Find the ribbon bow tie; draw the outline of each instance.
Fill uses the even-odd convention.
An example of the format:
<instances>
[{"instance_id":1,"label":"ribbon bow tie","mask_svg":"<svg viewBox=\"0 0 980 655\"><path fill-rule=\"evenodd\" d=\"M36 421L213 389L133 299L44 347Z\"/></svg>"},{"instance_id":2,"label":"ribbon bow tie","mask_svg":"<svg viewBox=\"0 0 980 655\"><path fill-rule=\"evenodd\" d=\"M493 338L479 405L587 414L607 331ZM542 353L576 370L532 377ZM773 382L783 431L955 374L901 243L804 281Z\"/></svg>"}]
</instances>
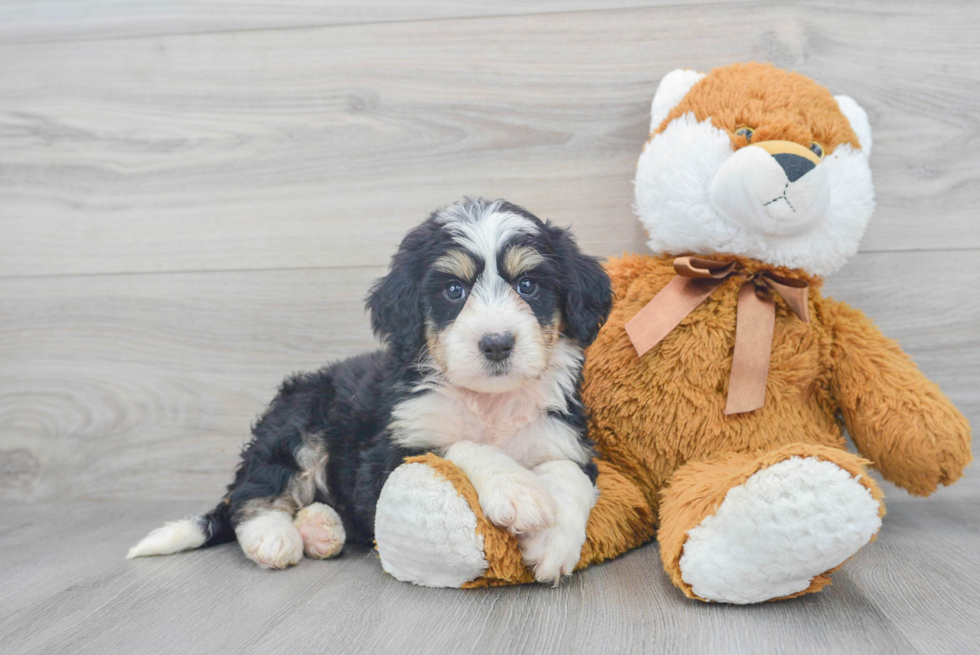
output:
<instances>
[{"instance_id":1,"label":"ribbon bow tie","mask_svg":"<svg viewBox=\"0 0 980 655\"><path fill-rule=\"evenodd\" d=\"M754 411L764 406L765 394L775 321L775 304L771 292L776 292L802 321L809 322L808 302L808 284L802 280L780 276L768 271L746 274L738 262L727 263L703 258L687 256L674 259L673 265L677 275L642 309L624 327L640 357L658 343L707 298L729 277L738 276L745 280L738 294L734 353L725 415Z\"/></svg>"}]
</instances>

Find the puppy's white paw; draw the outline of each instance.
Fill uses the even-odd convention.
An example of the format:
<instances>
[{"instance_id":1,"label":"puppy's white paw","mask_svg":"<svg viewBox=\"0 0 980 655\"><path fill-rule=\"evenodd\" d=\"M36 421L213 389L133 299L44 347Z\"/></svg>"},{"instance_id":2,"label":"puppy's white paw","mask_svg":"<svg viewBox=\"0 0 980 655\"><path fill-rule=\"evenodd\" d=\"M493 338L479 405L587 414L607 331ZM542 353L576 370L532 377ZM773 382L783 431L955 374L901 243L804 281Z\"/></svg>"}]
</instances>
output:
<instances>
[{"instance_id":1,"label":"puppy's white paw","mask_svg":"<svg viewBox=\"0 0 980 655\"><path fill-rule=\"evenodd\" d=\"M554 524L557 513L557 507L554 499L548 490L530 470L520 469L500 474L490 480L479 499L486 518L491 522L506 529L516 535L542 530Z\"/></svg>"},{"instance_id":2,"label":"puppy's white paw","mask_svg":"<svg viewBox=\"0 0 980 655\"><path fill-rule=\"evenodd\" d=\"M525 564L534 570L535 579L539 582L557 585L563 575L571 575L581 556L581 551L586 539L585 528L580 529L570 526L561 524L522 536L520 540L520 547Z\"/></svg>"},{"instance_id":3,"label":"puppy's white paw","mask_svg":"<svg viewBox=\"0 0 980 655\"><path fill-rule=\"evenodd\" d=\"M299 511L294 519L293 524L301 535L304 553L308 558L323 559L334 557L340 553L345 543L346 535L340 518L334 509L327 505L320 503L313 503Z\"/></svg>"},{"instance_id":4,"label":"puppy's white paw","mask_svg":"<svg viewBox=\"0 0 980 655\"><path fill-rule=\"evenodd\" d=\"M580 558L582 549L587 537L587 523L590 511L597 501L598 493L590 480L576 463L565 460L557 460L544 463L534 468L534 473L555 499L558 507L554 525L520 537L520 545L523 559L526 565L533 569L536 581L557 585L563 575L571 575Z\"/></svg>"},{"instance_id":5,"label":"puppy's white paw","mask_svg":"<svg viewBox=\"0 0 980 655\"><path fill-rule=\"evenodd\" d=\"M236 528L236 535L239 543L246 556L264 568L275 569L283 569L298 563L303 557L303 540L299 531L293 524L290 515L279 511L269 511L239 524Z\"/></svg>"}]
</instances>

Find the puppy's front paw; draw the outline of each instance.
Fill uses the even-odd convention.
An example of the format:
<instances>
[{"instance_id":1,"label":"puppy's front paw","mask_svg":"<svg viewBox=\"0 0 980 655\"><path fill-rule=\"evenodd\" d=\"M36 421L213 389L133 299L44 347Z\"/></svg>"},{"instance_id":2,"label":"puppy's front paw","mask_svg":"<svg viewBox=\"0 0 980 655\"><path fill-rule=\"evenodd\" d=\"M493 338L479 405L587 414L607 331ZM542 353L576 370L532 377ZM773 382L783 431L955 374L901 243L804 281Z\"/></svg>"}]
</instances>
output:
<instances>
[{"instance_id":1,"label":"puppy's front paw","mask_svg":"<svg viewBox=\"0 0 980 655\"><path fill-rule=\"evenodd\" d=\"M557 508L554 500L550 493L531 471L522 470L496 476L480 496L480 503L486 517L491 522L516 535L543 529L553 524L557 513Z\"/></svg>"},{"instance_id":2,"label":"puppy's front paw","mask_svg":"<svg viewBox=\"0 0 980 655\"><path fill-rule=\"evenodd\" d=\"M545 529L522 536L520 540L520 547L525 564L534 571L535 579L539 582L557 585L563 575L571 575L581 556L581 551L586 538L585 530L573 529L559 524Z\"/></svg>"}]
</instances>

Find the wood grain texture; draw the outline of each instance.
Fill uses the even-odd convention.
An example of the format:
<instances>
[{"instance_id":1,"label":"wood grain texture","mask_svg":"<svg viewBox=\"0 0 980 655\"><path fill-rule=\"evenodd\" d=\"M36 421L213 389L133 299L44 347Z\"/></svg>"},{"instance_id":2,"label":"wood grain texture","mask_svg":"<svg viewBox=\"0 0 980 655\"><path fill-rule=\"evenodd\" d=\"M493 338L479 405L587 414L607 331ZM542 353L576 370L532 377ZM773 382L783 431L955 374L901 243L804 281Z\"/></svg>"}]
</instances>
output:
<instances>
[{"instance_id":1,"label":"wood grain texture","mask_svg":"<svg viewBox=\"0 0 980 655\"><path fill-rule=\"evenodd\" d=\"M7 476L0 474L0 496L31 497L69 493L74 498L151 497L213 497L226 482L238 450L249 437L249 425L272 398L279 383L289 372L308 370L375 347L361 302L370 284L384 269L351 269L242 272L203 274L97 276L0 280L0 314L6 318L0 328L0 453L24 463Z\"/></svg>"},{"instance_id":2,"label":"wood grain texture","mask_svg":"<svg viewBox=\"0 0 980 655\"><path fill-rule=\"evenodd\" d=\"M208 508L224 489L250 424L284 376L374 347L361 301L406 230L433 208L465 194L506 197L562 224L572 224L586 250L603 256L644 250L645 235L630 211L633 175L656 83L668 70L759 58L802 71L866 107L875 131L874 167L879 207L858 256L826 284L826 292L866 311L953 398L975 426L980 424L980 163L976 109L980 100L980 5L973 2L682 2L655 0L310 1L146 0L10 0L0 4L0 653L399 653L967 653L980 644L980 473L975 465L958 484L919 500L886 484L888 511L881 537L849 562L826 591L793 601L739 608L691 602L670 585L652 545L578 574L557 589L535 586L470 591L422 589L395 582L366 549L279 573L258 570L232 545L166 558L123 561L125 549L161 522Z\"/></svg>"},{"instance_id":3,"label":"wood grain texture","mask_svg":"<svg viewBox=\"0 0 980 655\"><path fill-rule=\"evenodd\" d=\"M980 533L954 529L976 512L966 499L942 503L908 499L893 504L881 538L847 564L826 591L794 601L743 607L705 604L688 600L669 584L654 546L643 547L619 559L586 570L556 588L537 585L484 590L443 590L419 588L393 580L382 572L375 555L363 549L349 549L338 561L307 561L282 573L259 570L233 544L170 557L122 561L125 547L164 517L188 511L187 503L88 502L65 505L3 506L0 517L7 528L0 532L0 651L16 653L178 652L182 653L283 652L404 653L464 652L483 653L699 653L908 653L971 652L980 633L975 617L980 610L975 562Z\"/></svg>"},{"instance_id":4,"label":"wood grain texture","mask_svg":"<svg viewBox=\"0 0 980 655\"><path fill-rule=\"evenodd\" d=\"M531 2L520 0L444 0L437 2L426 0L353 0L322 2L311 0L285 0L274 4L236 0L146 0L136 3L119 0L88 0L83 3L66 0L8 0L0 5L0 43L28 43L128 38L143 36L350 25L354 24L394 22L604 10L674 4L674 0L538 0ZM715 4L747 2L752 0L715 0Z\"/></svg>"},{"instance_id":5,"label":"wood grain texture","mask_svg":"<svg viewBox=\"0 0 980 655\"><path fill-rule=\"evenodd\" d=\"M383 265L398 238L431 209L465 194L506 197L577 231L586 250L606 255L644 248L644 234L630 212L636 156L647 132L649 101L661 75L677 67L705 68L755 57L802 70L838 93L849 93L868 109L875 132L874 166L880 208L863 243L864 251L979 248L974 209L980 202L975 88L980 85L980 42L973 37L980 5L859 2L841 8L819 5L694 6L199 35L0 47L0 275L15 276L108 272L245 269Z\"/></svg>"},{"instance_id":6,"label":"wood grain texture","mask_svg":"<svg viewBox=\"0 0 980 655\"><path fill-rule=\"evenodd\" d=\"M0 473L0 498L53 498L67 493L76 498L100 499L172 497L214 502L229 479L239 447L249 437L249 425L271 399L280 380L291 371L308 370L375 347L361 302L370 284L385 269L367 268L53 277L0 280L0 434L4 435L0 454L12 462L6 474ZM936 286L926 274L936 259L957 256L956 252L861 254L829 283L827 292L866 310L889 336L898 339L927 375L938 382L975 424L980 423L980 390L976 383L977 367L962 364L980 360L980 289L980 258L967 258ZM950 488L950 494L980 483L972 471L967 480ZM907 293L920 288L912 305Z\"/></svg>"}]
</instances>

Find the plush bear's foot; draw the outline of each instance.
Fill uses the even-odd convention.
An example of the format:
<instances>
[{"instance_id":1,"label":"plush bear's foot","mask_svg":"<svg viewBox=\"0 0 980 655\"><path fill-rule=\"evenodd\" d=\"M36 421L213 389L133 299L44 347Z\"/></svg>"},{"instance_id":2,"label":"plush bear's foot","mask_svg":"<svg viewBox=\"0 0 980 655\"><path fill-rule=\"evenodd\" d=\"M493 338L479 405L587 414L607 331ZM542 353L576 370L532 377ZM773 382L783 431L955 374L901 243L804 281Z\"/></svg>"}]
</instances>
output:
<instances>
[{"instance_id":1,"label":"plush bear's foot","mask_svg":"<svg viewBox=\"0 0 980 655\"><path fill-rule=\"evenodd\" d=\"M682 579L698 597L714 601L743 604L791 596L808 590L814 578L839 566L870 541L880 528L882 508L867 487L849 472L829 461L815 457L791 457L760 470L729 490L717 510L688 531L679 565Z\"/></svg>"},{"instance_id":2,"label":"plush bear's foot","mask_svg":"<svg viewBox=\"0 0 980 655\"><path fill-rule=\"evenodd\" d=\"M299 510L293 522L302 538L304 552L307 557L315 559L325 559L334 557L340 554L345 542L346 534L339 516L333 508L321 503L314 503Z\"/></svg>"},{"instance_id":3,"label":"plush bear's foot","mask_svg":"<svg viewBox=\"0 0 980 655\"><path fill-rule=\"evenodd\" d=\"M462 497L452 483L427 464L416 462L403 464L390 475L382 490L377 507L375 523L375 537L383 569L397 579L431 587L458 587L483 575L488 566L484 553L484 539L477 531L477 518L466 499Z\"/></svg>"}]
</instances>

